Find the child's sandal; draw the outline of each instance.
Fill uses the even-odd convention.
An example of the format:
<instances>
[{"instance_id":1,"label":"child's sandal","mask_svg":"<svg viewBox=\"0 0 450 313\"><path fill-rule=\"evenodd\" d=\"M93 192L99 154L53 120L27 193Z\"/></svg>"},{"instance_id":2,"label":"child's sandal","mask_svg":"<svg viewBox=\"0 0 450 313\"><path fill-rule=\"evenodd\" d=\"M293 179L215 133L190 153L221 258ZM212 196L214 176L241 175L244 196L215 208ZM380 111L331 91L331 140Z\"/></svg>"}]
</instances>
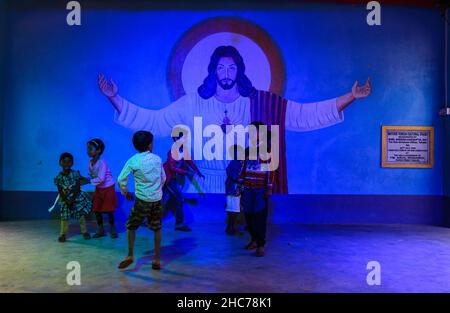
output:
<instances>
[{"instance_id":1,"label":"child's sandal","mask_svg":"<svg viewBox=\"0 0 450 313\"><path fill-rule=\"evenodd\" d=\"M118 267L120 269L124 269L126 268L134 262L133 258L127 258L125 259L121 262L120 263Z\"/></svg>"}]
</instances>

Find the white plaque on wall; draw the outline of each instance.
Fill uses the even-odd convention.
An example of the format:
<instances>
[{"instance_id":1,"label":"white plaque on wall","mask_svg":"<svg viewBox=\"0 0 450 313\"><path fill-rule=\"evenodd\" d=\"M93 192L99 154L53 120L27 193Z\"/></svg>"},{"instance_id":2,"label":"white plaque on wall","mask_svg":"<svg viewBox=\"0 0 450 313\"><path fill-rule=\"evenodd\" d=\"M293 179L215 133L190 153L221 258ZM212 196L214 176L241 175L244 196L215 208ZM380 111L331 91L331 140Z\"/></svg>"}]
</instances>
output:
<instances>
[{"instance_id":1,"label":"white plaque on wall","mask_svg":"<svg viewBox=\"0 0 450 313\"><path fill-rule=\"evenodd\" d=\"M393 168L432 168L434 161L434 128L429 126L382 126L382 167Z\"/></svg>"}]
</instances>

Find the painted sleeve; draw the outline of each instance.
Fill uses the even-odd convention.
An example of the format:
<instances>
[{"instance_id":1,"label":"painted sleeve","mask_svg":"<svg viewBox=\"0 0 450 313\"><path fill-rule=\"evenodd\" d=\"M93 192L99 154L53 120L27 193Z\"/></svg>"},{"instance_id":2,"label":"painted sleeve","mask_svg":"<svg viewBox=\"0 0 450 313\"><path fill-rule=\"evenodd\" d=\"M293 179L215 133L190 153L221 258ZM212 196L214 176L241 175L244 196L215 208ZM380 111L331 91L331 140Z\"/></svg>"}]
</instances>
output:
<instances>
[{"instance_id":1,"label":"painted sleeve","mask_svg":"<svg viewBox=\"0 0 450 313\"><path fill-rule=\"evenodd\" d=\"M344 112L338 112L336 98L328 100L310 103L299 103L289 100L288 101L286 110L285 125L286 129L292 131L309 131L332 126L341 122L344 120Z\"/></svg>"},{"instance_id":2,"label":"painted sleeve","mask_svg":"<svg viewBox=\"0 0 450 313\"><path fill-rule=\"evenodd\" d=\"M122 108L121 113L115 112L114 121L118 124L134 131L142 130L146 130L151 132L158 137L171 135L172 129L175 125L182 124L186 124L186 120L190 113L191 103L190 97L186 95L169 105L159 110L153 110L140 107L117 95L115 101L118 101L122 103Z\"/></svg>"}]
</instances>

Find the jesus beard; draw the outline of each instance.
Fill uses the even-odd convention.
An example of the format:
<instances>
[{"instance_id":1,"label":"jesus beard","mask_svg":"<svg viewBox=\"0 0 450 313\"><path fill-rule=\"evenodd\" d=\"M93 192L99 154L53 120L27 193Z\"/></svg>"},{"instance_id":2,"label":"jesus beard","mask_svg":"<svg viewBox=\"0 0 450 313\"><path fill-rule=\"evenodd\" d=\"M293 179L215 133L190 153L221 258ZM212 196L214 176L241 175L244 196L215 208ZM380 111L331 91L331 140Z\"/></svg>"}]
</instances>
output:
<instances>
[{"instance_id":1,"label":"jesus beard","mask_svg":"<svg viewBox=\"0 0 450 313\"><path fill-rule=\"evenodd\" d=\"M220 87L225 90L229 90L233 88L236 83L236 80L227 79L223 79L221 80L217 79L217 81Z\"/></svg>"}]
</instances>

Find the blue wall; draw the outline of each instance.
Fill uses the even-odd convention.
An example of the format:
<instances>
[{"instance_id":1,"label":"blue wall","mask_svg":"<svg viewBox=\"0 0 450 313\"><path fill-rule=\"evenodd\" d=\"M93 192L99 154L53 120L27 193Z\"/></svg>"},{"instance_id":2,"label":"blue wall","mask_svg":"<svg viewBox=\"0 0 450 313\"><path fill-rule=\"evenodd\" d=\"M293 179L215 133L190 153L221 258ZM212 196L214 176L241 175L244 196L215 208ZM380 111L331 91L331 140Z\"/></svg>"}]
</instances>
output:
<instances>
[{"instance_id":1,"label":"blue wall","mask_svg":"<svg viewBox=\"0 0 450 313\"><path fill-rule=\"evenodd\" d=\"M3 118L3 114L6 97L5 95L7 87L5 87L6 79L6 49L2 47L8 47L7 40L7 26L8 28L6 9L6 1L0 0L0 44L2 48L0 49L0 87L0 106L0 190L4 189L3 188L3 173L4 165L3 161L4 137L4 128L5 124Z\"/></svg>"},{"instance_id":2,"label":"blue wall","mask_svg":"<svg viewBox=\"0 0 450 313\"><path fill-rule=\"evenodd\" d=\"M450 116L448 116L444 118L445 123L444 132L444 162L443 160L444 165L443 167L444 187L443 185L444 192L443 192L445 196L450 197ZM449 200L449 204L450 206L450 202Z\"/></svg>"},{"instance_id":3,"label":"blue wall","mask_svg":"<svg viewBox=\"0 0 450 313\"><path fill-rule=\"evenodd\" d=\"M447 198L447 206L450 210L450 116L443 117L444 125L444 132L443 139L444 143L443 145L444 147L443 152L444 157L443 164L443 176L444 184L443 188L444 194ZM447 51L447 70L450 74L450 51ZM450 93L450 81L447 81L448 85L446 86L448 95ZM447 102L447 106L450 105L449 99L444 99L443 103ZM450 32L448 30L447 39L450 44ZM447 25L448 29L450 29L450 25Z\"/></svg>"},{"instance_id":4,"label":"blue wall","mask_svg":"<svg viewBox=\"0 0 450 313\"><path fill-rule=\"evenodd\" d=\"M444 135L444 172L443 170L444 176L444 195L448 197L450 197L450 117L446 117Z\"/></svg>"},{"instance_id":5,"label":"blue wall","mask_svg":"<svg viewBox=\"0 0 450 313\"><path fill-rule=\"evenodd\" d=\"M8 84L5 112L5 138L1 189L12 191L54 191L53 178L58 172L58 157L61 151L71 151L75 157L75 166L85 172L88 159L85 152L85 142L93 136L103 138L107 146L104 156L117 176L124 163L134 152L130 140L132 132L113 123L113 108L97 89L96 74L101 71L114 78L120 87L120 92L130 100L148 108L163 107L172 101L166 80L166 66L172 47L186 30L205 19L217 16L237 16L254 22L266 30L280 47L285 60L287 75L285 96L296 101L313 101L334 97L349 91L355 79L363 82L370 74L373 84L373 93L370 98L356 103L345 111L345 122L330 128L307 133L287 133L288 176L290 192L305 194L384 194L443 195L443 122L436 114L443 102L443 29L439 11L423 9L383 6L381 27L369 27L365 22L367 12L363 6L333 5L311 5L308 9L284 10L183 11L83 10L81 27L70 27L65 24L66 10L10 11L8 58L6 69ZM435 127L435 165L433 169L381 169L380 164L380 129L381 125L430 125ZM156 153L164 156L170 145L170 138L157 138Z\"/></svg>"}]
</instances>

